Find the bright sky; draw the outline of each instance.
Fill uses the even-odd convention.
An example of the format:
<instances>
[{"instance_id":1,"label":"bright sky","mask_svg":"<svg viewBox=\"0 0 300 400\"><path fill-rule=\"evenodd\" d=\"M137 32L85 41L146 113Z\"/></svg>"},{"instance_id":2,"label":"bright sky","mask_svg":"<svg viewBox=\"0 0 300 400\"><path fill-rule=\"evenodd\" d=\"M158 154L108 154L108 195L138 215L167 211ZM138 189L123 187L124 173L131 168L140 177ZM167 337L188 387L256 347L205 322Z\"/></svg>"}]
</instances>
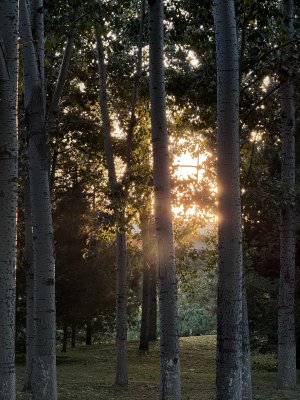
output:
<instances>
[{"instance_id":1,"label":"bright sky","mask_svg":"<svg viewBox=\"0 0 300 400\"><path fill-rule=\"evenodd\" d=\"M207 155L203 154L199 154L198 158L193 157L190 153L186 152L179 156L175 157L174 164L177 168L175 174L178 177L183 180L188 178L192 176L197 178L198 182L200 181L203 175L204 171L201 167L201 164L207 159ZM197 210L195 204L188 209L189 210L184 210L183 206L172 207L173 213L175 217L178 217L184 213L186 217L190 215L195 215Z\"/></svg>"}]
</instances>

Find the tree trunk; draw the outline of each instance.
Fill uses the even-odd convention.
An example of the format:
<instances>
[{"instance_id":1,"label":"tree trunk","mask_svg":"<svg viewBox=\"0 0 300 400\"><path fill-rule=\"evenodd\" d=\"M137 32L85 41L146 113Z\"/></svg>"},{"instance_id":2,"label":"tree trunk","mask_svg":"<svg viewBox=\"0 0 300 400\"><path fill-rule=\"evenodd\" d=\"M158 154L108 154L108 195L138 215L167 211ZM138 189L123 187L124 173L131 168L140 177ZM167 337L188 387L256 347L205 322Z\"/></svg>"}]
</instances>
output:
<instances>
[{"instance_id":1,"label":"tree trunk","mask_svg":"<svg viewBox=\"0 0 300 400\"><path fill-rule=\"evenodd\" d=\"M64 353L67 351L68 335L68 327L67 323L64 323L63 330L62 348L61 352L65 352Z\"/></svg>"},{"instance_id":2,"label":"tree trunk","mask_svg":"<svg viewBox=\"0 0 300 400\"><path fill-rule=\"evenodd\" d=\"M218 87L217 85L218 113L217 123L218 127L217 155L218 193L218 204L219 224L218 229L219 251L218 310L217 343L217 369L216 374L217 400L242 400L242 242L239 161L239 63L236 22L235 17L235 6L233 0L214 0L214 13L216 40Z\"/></svg>"},{"instance_id":3,"label":"tree trunk","mask_svg":"<svg viewBox=\"0 0 300 400\"><path fill-rule=\"evenodd\" d=\"M76 327L73 323L71 329L71 347L72 349L76 347Z\"/></svg>"},{"instance_id":4,"label":"tree trunk","mask_svg":"<svg viewBox=\"0 0 300 400\"><path fill-rule=\"evenodd\" d=\"M116 235L117 245L117 296L116 319L117 323L116 328L117 350L116 375L116 379L115 383L120 386L124 386L128 384L127 336L127 328L128 330L127 321L127 256L126 233L117 229Z\"/></svg>"},{"instance_id":5,"label":"tree trunk","mask_svg":"<svg viewBox=\"0 0 300 400\"><path fill-rule=\"evenodd\" d=\"M104 145L106 160L108 171L110 190L112 197L114 212L117 220L119 220L119 224L116 228L117 256L116 265L117 263L117 278L116 287L117 291L116 312L116 337L117 345L116 368L116 375L115 384L121 386L126 386L128 382L127 351L127 258L126 235L123 224L124 216L124 210L120 210L117 198L118 183L116 176L111 135L111 126L107 102L106 75L106 68L104 60L104 53L102 39L98 33L96 28L97 54L99 73L99 99L102 121Z\"/></svg>"},{"instance_id":6,"label":"tree trunk","mask_svg":"<svg viewBox=\"0 0 300 400\"><path fill-rule=\"evenodd\" d=\"M280 74L281 83L280 92L280 97L282 113L281 120L282 124L281 129L282 153L282 167L281 174L284 193L284 202L281 213L280 238L280 276L279 293L278 316L278 384L279 388L290 389L294 389L296 384L296 350L294 305L295 289L295 220L296 216L295 211L295 163L295 98L293 77L290 74L290 62L292 62L293 50L292 46L288 52L290 57ZM283 5L284 19L288 40L294 39L294 4L293 0L284 0Z\"/></svg>"},{"instance_id":7,"label":"tree trunk","mask_svg":"<svg viewBox=\"0 0 300 400\"><path fill-rule=\"evenodd\" d=\"M150 312L149 333L149 341L156 341L157 339L157 285L156 262L152 262L151 264L150 275Z\"/></svg>"},{"instance_id":8,"label":"tree trunk","mask_svg":"<svg viewBox=\"0 0 300 400\"><path fill-rule=\"evenodd\" d=\"M151 116L154 176L155 212L156 234L158 249L158 268L160 311L160 400L177 400L181 399L180 365L178 333L177 294L177 288L175 266L175 256L173 238L170 174L169 167L168 138L166 112L166 100L164 70L163 13L163 0L150 0L149 5L149 22L150 82Z\"/></svg>"},{"instance_id":9,"label":"tree trunk","mask_svg":"<svg viewBox=\"0 0 300 400\"><path fill-rule=\"evenodd\" d=\"M24 257L26 277L26 353L26 365L24 381L23 391L30 392L32 391L32 385L31 383L33 367L33 353L34 331L34 275L33 252L32 223L30 197L30 187L28 177L25 178L24 199L24 213L25 235L25 257Z\"/></svg>"},{"instance_id":10,"label":"tree trunk","mask_svg":"<svg viewBox=\"0 0 300 400\"><path fill-rule=\"evenodd\" d=\"M88 323L86 326L86 345L92 345L92 327L91 323Z\"/></svg>"},{"instance_id":11,"label":"tree trunk","mask_svg":"<svg viewBox=\"0 0 300 400\"><path fill-rule=\"evenodd\" d=\"M45 101L43 71L43 8L41 2L32 2L32 13L35 26L31 27L26 0L20 0L20 27L25 87L25 93L24 97L28 138L28 157L33 229L34 265L34 318L35 322L34 333L34 360L32 382L33 400L56 400L57 396L56 389L56 345L55 302L55 271L53 237L47 154L47 142L44 128L45 124ZM36 50L33 44L32 30L35 33Z\"/></svg>"},{"instance_id":12,"label":"tree trunk","mask_svg":"<svg viewBox=\"0 0 300 400\"><path fill-rule=\"evenodd\" d=\"M155 230L154 221L151 220L150 229L151 244L150 267L150 312L149 341L157 341L157 255L155 241L154 239L155 235Z\"/></svg>"},{"instance_id":13,"label":"tree trunk","mask_svg":"<svg viewBox=\"0 0 300 400\"><path fill-rule=\"evenodd\" d=\"M0 400L14 400L16 396L15 365L15 278L16 256L16 230L18 165L17 140L17 82L18 60L17 46L18 32L18 4L16 0L0 1L0 114L1 118L0 131L0 193L0 258L1 262L0 277L0 314L1 318L0 331Z\"/></svg>"},{"instance_id":14,"label":"tree trunk","mask_svg":"<svg viewBox=\"0 0 300 400\"><path fill-rule=\"evenodd\" d=\"M242 342L242 350L243 354L242 359L242 400L252 400L252 390L251 367L251 359L250 342L249 331L248 316L248 312L246 292L245 282L243 282L243 322L242 333L243 337Z\"/></svg>"},{"instance_id":15,"label":"tree trunk","mask_svg":"<svg viewBox=\"0 0 300 400\"><path fill-rule=\"evenodd\" d=\"M150 283L151 285L150 276L150 265L151 261L149 256L150 251L150 234L149 227L150 221L149 214L146 212L141 214L140 218L141 226L141 231L143 254L143 282L142 305L142 314L140 334L140 338L139 349L143 351L148 351L149 349L150 308Z\"/></svg>"}]
</instances>

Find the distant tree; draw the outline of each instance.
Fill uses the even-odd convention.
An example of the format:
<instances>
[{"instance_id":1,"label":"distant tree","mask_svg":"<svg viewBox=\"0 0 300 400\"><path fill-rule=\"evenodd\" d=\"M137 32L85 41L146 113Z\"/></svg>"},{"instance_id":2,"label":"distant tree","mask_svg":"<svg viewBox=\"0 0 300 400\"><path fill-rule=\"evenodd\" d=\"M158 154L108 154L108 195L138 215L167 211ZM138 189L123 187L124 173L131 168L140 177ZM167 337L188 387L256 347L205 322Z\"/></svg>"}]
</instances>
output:
<instances>
[{"instance_id":1,"label":"distant tree","mask_svg":"<svg viewBox=\"0 0 300 400\"><path fill-rule=\"evenodd\" d=\"M97 47L97 55L99 75L99 101L102 123L102 131L104 143L104 150L107 168L112 210L114 214L116 229L116 236L117 254L116 258L117 270L117 304L116 308L117 312L116 317L117 356L116 369L116 384L122 386L126 386L128 382L127 349L127 289L127 255L126 232L126 209L129 185L128 179L130 175L132 158L132 144L134 131L136 123L136 112L138 87L141 74L145 5L144 0L141 1L140 26L138 40L138 51L136 63L136 77L133 84L132 93L131 105L126 128L127 140L125 163L126 167L125 174L121 181L117 177L115 161L115 155L112 138L112 124L108 104L107 71L105 60L103 37L105 26L103 20L103 16L99 14L95 26L95 32Z\"/></svg>"}]
</instances>

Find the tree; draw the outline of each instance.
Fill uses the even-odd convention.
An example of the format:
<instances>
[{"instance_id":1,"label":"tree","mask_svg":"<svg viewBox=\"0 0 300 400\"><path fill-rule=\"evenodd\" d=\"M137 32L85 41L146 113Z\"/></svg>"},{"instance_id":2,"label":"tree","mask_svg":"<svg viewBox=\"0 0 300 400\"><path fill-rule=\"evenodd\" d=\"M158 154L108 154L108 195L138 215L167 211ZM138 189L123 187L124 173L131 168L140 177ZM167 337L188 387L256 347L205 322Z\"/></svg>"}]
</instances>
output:
<instances>
[{"instance_id":1,"label":"tree","mask_svg":"<svg viewBox=\"0 0 300 400\"><path fill-rule=\"evenodd\" d=\"M160 400L179 400L181 396L180 371L180 362L178 336L177 291L175 265L175 256L173 238L170 174L169 166L168 139L166 111L166 99L164 69L164 38L163 29L164 13L162 0L149 0L149 57L150 79L151 121L153 155L154 181L155 217L156 235L158 250L158 270L160 309Z\"/></svg>"},{"instance_id":2,"label":"tree","mask_svg":"<svg viewBox=\"0 0 300 400\"><path fill-rule=\"evenodd\" d=\"M116 260L117 270L117 295L116 318L117 357L116 368L116 378L115 383L120 386L126 386L128 382L127 349L127 257L126 230L126 206L129 186L128 177L130 176L131 164L132 142L136 120L135 116L136 110L138 87L141 73L144 24L144 0L141 1L141 12L138 47L138 54L136 64L136 78L133 85L131 107L127 132L126 171L121 183L117 178L112 139L112 125L108 107L107 78L103 41L102 36L105 26L101 15L99 15L95 28L96 41L97 45L97 55L99 74L99 100L102 122L102 129L104 144L104 149L108 174L110 193L116 226L116 232L117 254Z\"/></svg>"},{"instance_id":3,"label":"tree","mask_svg":"<svg viewBox=\"0 0 300 400\"><path fill-rule=\"evenodd\" d=\"M235 13L235 5L233 0L216 0L214 4L214 13L217 61L217 169L218 191L218 214L219 218L218 227L219 254L218 291L217 364L217 374L216 379L218 400L240 400L242 396L242 240L241 217L239 144L239 60Z\"/></svg>"},{"instance_id":4,"label":"tree","mask_svg":"<svg viewBox=\"0 0 300 400\"><path fill-rule=\"evenodd\" d=\"M55 349L56 337L55 304L55 270L53 236L47 155L47 142L45 132L44 54L44 36L43 5L42 1L32 0L30 10L26 1L22 0L20 4L20 28L25 88L24 98L27 127L28 149L28 162L32 219L34 263L34 348L33 352L34 356L32 382L33 398L37 400L55 400L57 396L56 389L56 353ZM32 26L30 15L32 16Z\"/></svg>"},{"instance_id":5,"label":"tree","mask_svg":"<svg viewBox=\"0 0 300 400\"><path fill-rule=\"evenodd\" d=\"M284 193L281 213L280 236L280 280L278 306L278 384L280 388L293 389L296 384L296 351L295 328L294 301L295 291L295 223L296 216L295 209L295 117L294 62L293 58L294 54L293 46L292 44L284 56L287 60L283 62L279 75L280 79L281 123L282 159L281 170L282 186ZM293 0L284 0L282 3L285 28L287 40L292 41L294 38L294 19L295 13Z\"/></svg>"},{"instance_id":6,"label":"tree","mask_svg":"<svg viewBox=\"0 0 300 400\"><path fill-rule=\"evenodd\" d=\"M14 0L9 2L0 0L0 113L1 117L0 134L0 180L1 184L0 211L1 224L0 233L0 257L1 267L0 290L0 313L1 317L0 340L0 398L4 400L12 400L16 398L15 368L15 346L14 342L15 332L15 279L16 245L17 186L18 168L17 135L17 81L18 59L17 47L18 31L18 1Z\"/></svg>"},{"instance_id":7,"label":"tree","mask_svg":"<svg viewBox=\"0 0 300 400\"><path fill-rule=\"evenodd\" d=\"M151 253L150 224L151 224L149 212L145 212L140 216L141 234L142 241L143 259L143 273L142 306L142 314L141 323L140 338L139 349L143 351L149 350L150 325L151 295Z\"/></svg>"}]
</instances>

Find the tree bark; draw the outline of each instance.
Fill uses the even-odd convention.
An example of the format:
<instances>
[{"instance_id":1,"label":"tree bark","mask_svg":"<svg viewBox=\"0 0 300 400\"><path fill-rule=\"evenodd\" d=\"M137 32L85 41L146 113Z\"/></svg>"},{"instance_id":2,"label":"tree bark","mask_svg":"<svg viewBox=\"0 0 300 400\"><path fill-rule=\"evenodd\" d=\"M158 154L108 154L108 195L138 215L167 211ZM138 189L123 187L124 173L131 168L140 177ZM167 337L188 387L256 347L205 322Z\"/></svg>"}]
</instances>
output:
<instances>
[{"instance_id":1,"label":"tree bark","mask_svg":"<svg viewBox=\"0 0 300 400\"><path fill-rule=\"evenodd\" d=\"M149 349L150 318L150 306L151 302L150 293L150 287L151 283L150 278L150 259L149 255L150 251L150 233L149 228L150 220L149 215L146 211L140 215L141 231L143 254L143 282L142 305L142 313L140 335L139 349L143 351L148 351Z\"/></svg>"},{"instance_id":2,"label":"tree bark","mask_svg":"<svg viewBox=\"0 0 300 400\"><path fill-rule=\"evenodd\" d=\"M239 145L239 62L237 32L235 16L235 6L233 0L215 0L213 4L215 26L217 61L217 77L218 81L217 90L217 123L218 127L217 144L218 205L218 217L219 221L218 230L219 251L218 308L217 339L217 369L216 374L217 400L242 400L242 239L240 186L239 167L240 163L239 156L240 152Z\"/></svg>"},{"instance_id":3,"label":"tree bark","mask_svg":"<svg viewBox=\"0 0 300 400\"><path fill-rule=\"evenodd\" d=\"M242 343L242 353L243 351L242 360L242 400L252 400L252 389L251 366L251 355L250 342L249 331L248 316L248 312L246 292L245 282L243 282L243 307L242 336L243 334Z\"/></svg>"},{"instance_id":4,"label":"tree bark","mask_svg":"<svg viewBox=\"0 0 300 400\"><path fill-rule=\"evenodd\" d=\"M296 384L296 351L295 328L294 302L295 292L295 221L296 217L295 208L295 98L293 72L290 71L290 63L292 62L293 48L288 49L289 60L285 64L280 74L281 84L280 91L281 111L282 109L281 119L282 163L281 176L284 193L284 202L281 213L280 236L280 273L278 315L278 384L279 388L290 389L294 389ZM293 0L283 0L283 5L284 21L287 34L289 40L294 39L294 4Z\"/></svg>"},{"instance_id":5,"label":"tree bark","mask_svg":"<svg viewBox=\"0 0 300 400\"><path fill-rule=\"evenodd\" d=\"M33 400L56 400L57 396L56 373L56 345L55 302L55 270L52 222L47 155L47 144L45 132L45 109L43 44L44 40L43 25L43 4L39 1L33 1L31 13L35 26L31 26L26 0L20 0L20 32L21 36L25 89L24 99L28 137L28 157L31 200L34 258L34 359L32 380ZM34 43L33 41L32 32L34 32Z\"/></svg>"},{"instance_id":6,"label":"tree bark","mask_svg":"<svg viewBox=\"0 0 300 400\"><path fill-rule=\"evenodd\" d=\"M160 400L177 400L181 399L180 363L178 333L177 297L177 287L175 267L175 256L173 238L170 174L169 166L168 138L166 112L166 100L164 70L164 63L163 4L163 0L150 0L149 5L149 44L151 119L154 177L155 216L156 234L158 249L158 268L160 312Z\"/></svg>"},{"instance_id":7,"label":"tree bark","mask_svg":"<svg viewBox=\"0 0 300 400\"><path fill-rule=\"evenodd\" d=\"M33 359L34 327L34 275L33 252L32 223L30 197L30 186L28 177L25 177L24 198L24 213L25 235L25 257L24 257L26 277L26 353L26 365L24 381L23 391L28 392L32 392L32 385L31 383L33 367Z\"/></svg>"},{"instance_id":8,"label":"tree bark","mask_svg":"<svg viewBox=\"0 0 300 400\"><path fill-rule=\"evenodd\" d=\"M15 278L16 256L16 232L18 164L17 125L17 82L18 60L17 46L18 32L18 1L12 0L10 1L0 1L0 114L1 118L0 131L0 219L0 260L1 264L0 273L0 314L1 318L0 331L0 400L14 400L16 396L15 357Z\"/></svg>"}]
</instances>

